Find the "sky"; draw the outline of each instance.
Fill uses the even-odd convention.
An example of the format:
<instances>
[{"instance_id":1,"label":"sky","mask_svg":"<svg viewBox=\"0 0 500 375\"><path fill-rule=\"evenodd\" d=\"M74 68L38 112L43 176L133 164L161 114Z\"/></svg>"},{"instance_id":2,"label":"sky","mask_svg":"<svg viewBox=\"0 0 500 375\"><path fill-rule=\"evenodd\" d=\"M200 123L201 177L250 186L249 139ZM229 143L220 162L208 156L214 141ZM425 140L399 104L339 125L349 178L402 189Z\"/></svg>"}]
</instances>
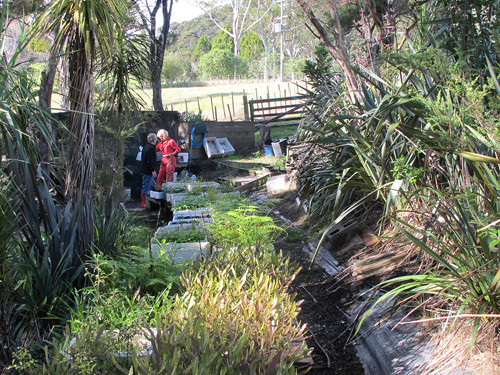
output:
<instances>
[{"instance_id":1,"label":"sky","mask_svg":"<svg viewBox=\"0 0 500 375\"><path fill-rule=\"evenodd\" d=\"M178 0L174 1L172 11L171 22L177 22L179 23L190 20L202 14L204 12L196 6L193 5L194 1L184 0Z\"/></svg>"}]
</instances>

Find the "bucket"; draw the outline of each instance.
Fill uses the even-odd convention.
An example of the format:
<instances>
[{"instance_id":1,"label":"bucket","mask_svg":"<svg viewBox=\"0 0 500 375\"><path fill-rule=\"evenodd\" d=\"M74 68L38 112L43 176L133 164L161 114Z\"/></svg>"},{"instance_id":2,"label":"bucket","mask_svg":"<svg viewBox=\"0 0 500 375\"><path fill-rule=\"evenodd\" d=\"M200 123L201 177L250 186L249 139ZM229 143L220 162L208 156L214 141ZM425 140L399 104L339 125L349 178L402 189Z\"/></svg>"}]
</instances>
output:
<instances>
[{"instance_id":1,"label":"bucket","mask_svg":"<svg viewBox=\"0 0 500 375\"><path fill-rule=\"evenodd\" d=\"M272 144L274 155L279 157L285 155L286 155L287 145L288 142L286 138L283 138L278 141L273 141Z\"/></svg>"},{"instance_id":2,"label":"bucket","mask_svg":"<svg viewBox=\"0 0 500 375\"><path fill-rule=\"evenodd\" d=\"M266 156L273 156L274 154L273 150L272 141L270 140L266 141L265 141L263 146L265 153Z\"/></svg>"}]
</instances>

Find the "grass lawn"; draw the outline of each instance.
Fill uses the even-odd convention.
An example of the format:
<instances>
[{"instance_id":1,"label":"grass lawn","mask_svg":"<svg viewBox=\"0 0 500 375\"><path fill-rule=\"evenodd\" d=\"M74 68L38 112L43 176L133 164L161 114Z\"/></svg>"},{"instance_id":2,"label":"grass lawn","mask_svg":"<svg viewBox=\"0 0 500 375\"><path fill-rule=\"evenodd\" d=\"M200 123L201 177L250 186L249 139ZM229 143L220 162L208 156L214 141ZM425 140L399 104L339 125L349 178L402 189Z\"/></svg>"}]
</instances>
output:
<instances>
[{"instance_id":1,"label":"grass lawn","mask_svg":"<svg viewBox=\"0 0 500 375\"><path fill-rule=\"evenodd\" d=\"M235 83L220 85L210 85L198 87L181 87L163 88L162 93L163 104L166 110L175 110L181 112L185 112L187 107L187 112L198 114L201 108L202 115L205 120L210 120L229 121L231 117L240 120L244 118L243 101L243 95L247 94L247 100L257 99L271 97L292 96L304 91L293 82L270 82L240 83ZM149 106L145 110L152 110L152 93L150 89L142 90L142 97ZM304 85L301 81L299 85Z\"/></svg>"},{"instance_id":2,"label":"grass lawn","mask_svg":"<svg viewBox=\"0 0 500 375\"><path fill-rule=\"evenodd\" d=\"M296 132L297 130L297 125L292 125L288 126L283 126L271 128L271 139L276 140L278 140L283 137L288 137L290 140ZM259 131L258 129L255 133L255 144L258 144L259 138Z\"/></svg>"},{"instance_id":3,"label":"grass lawn","mask_svg":"<svg viewBox=\"0 0 500 375\"><path fill-rule=\"evenodd\" d=\"M248 101L253 99L272 98L297 95L305 91L300 87L305 85L303 81L291 82L279 82L275 81L261 82L244 82L215 85L208 84L204 86L194 87L171 87L162 89L162 97L165 110L172 110L197 114L201 111L204 120L230 121L231 118L239 120L244 120L243 97L245 93ZM136 90L145 103L144 110L153 110L152 103L152 89ZM54 93L52 100L52 109L57 112L61 105L61 95Z\"/></svg>"}]
</instances>

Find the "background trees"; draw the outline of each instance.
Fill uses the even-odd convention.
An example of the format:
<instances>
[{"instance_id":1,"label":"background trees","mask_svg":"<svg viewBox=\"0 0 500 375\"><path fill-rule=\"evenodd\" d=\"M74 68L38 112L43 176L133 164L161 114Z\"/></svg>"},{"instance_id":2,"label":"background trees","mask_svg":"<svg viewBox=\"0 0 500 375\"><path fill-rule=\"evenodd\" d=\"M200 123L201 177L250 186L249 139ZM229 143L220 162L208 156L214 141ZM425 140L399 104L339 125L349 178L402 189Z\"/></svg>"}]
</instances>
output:
<instances>
[{"instance_id":1,"label":"background trees","mask_svg":"<svg viewBox=\"0 0 500 375\"><path fill-rule=\"evenodd\" d=\"M210 51L212 47L212 45L207 36L207 35L203 34L199 39L197 43L191 56L191 60L194 62L198 62L201 56L202 56Z\"/></svg>"},{"instance_id":2,"label":"background trees","mask_svg":"<svg viewBox=\"0 0 500 375\"><path fill-rule=\"evenodd\" d=\"M198 66L200 73L202 78L207 79L214 77L229 77L233 76L234 72L234 68L236 64L236 56L231 52L226 50L218 49L213 49L208 53L201 57Z\"/></svg>"},{"instance_id":3,"label":"background trees","mask_svg":"<svg viewBox=\"0 0 500 375\"><path fill-rule=\"evenodd\" d=\"M234 52L235 56L239 56L240 52L240 42L243 35L253 27L257 23L261 21L264 16L270 9L273 3L269 4L262 0L253 0L249 1L237 0L226 1L216 0L198 0L197 3L200 7L210 18L220 30L224 32L232 38L234 43ZM232 20L230 28L226 28L223 24L221 24L217 14L221 12L230 12ZM252 19L250 14L255 13L259 15L257 18ZM265 8L263 15L258 11L263 7Z\"/></svg>"}]
</instances>

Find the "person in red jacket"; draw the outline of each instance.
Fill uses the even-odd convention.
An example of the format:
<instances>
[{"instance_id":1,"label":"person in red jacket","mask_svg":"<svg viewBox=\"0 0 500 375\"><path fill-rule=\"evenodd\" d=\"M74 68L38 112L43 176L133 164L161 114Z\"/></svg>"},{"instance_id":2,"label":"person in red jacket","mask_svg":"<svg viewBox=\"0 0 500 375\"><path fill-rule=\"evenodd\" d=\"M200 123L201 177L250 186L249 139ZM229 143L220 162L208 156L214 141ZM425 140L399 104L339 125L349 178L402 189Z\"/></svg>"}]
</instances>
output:
<instances>
[{"instance_id":1,"label":"person in red jacket","mask_svg":"<svg viewBox=\"0 0 500 375\"><path fill-rule=\"evenodd\" d=\"M156 146L156 152L161 151L162 155L161 164L157 180L157 188L160 189L163 182L166 177L166 182L173 182L173 175L175 171L177 154L180 152L180 149L176 142L171 138L169 137L168 132L164 129L160 129L157 134L160 141Z\"/></svg>"}]
</instances>

